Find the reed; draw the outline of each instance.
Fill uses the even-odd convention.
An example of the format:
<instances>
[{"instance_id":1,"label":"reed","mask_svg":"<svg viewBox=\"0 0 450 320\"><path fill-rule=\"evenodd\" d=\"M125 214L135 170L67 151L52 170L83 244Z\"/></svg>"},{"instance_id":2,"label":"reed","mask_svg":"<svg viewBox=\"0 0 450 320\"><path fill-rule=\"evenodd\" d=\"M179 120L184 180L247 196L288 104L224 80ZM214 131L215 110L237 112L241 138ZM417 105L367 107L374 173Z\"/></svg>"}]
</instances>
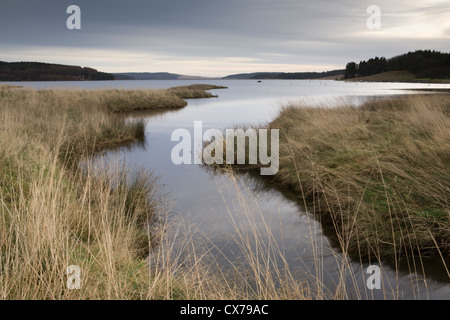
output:
<instances>
[{"instance_id":1,"label":"reed","mask_svg":"<svg viewBox=\"0 0 450 320\"><path fill-rule=\"evenodd\" d=\"M318 108L292 104L285 106L278 118L269 124L268 129L280 129L280 169L272 181L285 186L296 193L299 201L312 211L320 213L323 219L334 226L337 238L343 250L357 257L367 258L375 256L395 261L401 257L413 255L447 257L450 251L450 99L448 95L417 95L413 96L367 102L359 107L344 105L334 108L323 106Z\"/></svg>"},{"instance_id":2,"label":"reed","mask_svg":"<svg viewBox=\"0 0 450 320\"><path fill-rule=\"evenodd\" d=\"M361 255L373 248L377 259L382 256L386 247L395 249L396 258L413 251L408 245L415 244L422 254L429 251L420 247L422 237L444 257L447 252L442 243L448 232L448 123L449 109L443 98L368 103L360 109L346 107L334 109L288 108L269 126L283 129L280 173L274 178L295 190L313 212L331 213L343 249L341 278L336 279L337 288L325 288L321 276L321 248L313 247L318 270L310 284L298 279L288 270L282 246L272 233L270 223L264 219L257 202L232 170L227 172L238 197L234 202L227 204L229 218L234 228L232 240L242 253L242 264L231 263L231 269L223 269L218 255L211 255L198 241L198 229L185 230L182 237L173 237L174 227L168 219L172 205L168 198L159 196L157 179L149 171L132 172L125 166L102 167L91 161L93 155L111 148L136 143L145 138L145 123L130 120L114 112L112 101L141 101L161 93L93 90L35 90L1 87L0 95L0 299L322 299L348 299L351 288L345 286L345 275L354 277L346 253L353 251L355 238ZM67 268L72 264L81 268L81 290L69 290ZM375 234L383 241L371 242L368 226L376 226ZM381 235L394 236L395 243L384 243ZM387 231L382 228L387 216L391 217ZM218 195L226 192L218 182ZM205 236L201 239L210 245L214 242ZM375 140L379 145L368 144Z\"/></svg>"},{"instance_id":3,"label":"reed","mask_svg":"<svg viewBox=\"0 0 450 320\"><path fill-rule=\"evenodd\" d=\"M34 90L8 87L1 89L0 134L0 299L224 299L268 297L276 291L250 290L244 276L231 281L209 255L200 253L197 242L187 233L182 246L188 250L183 253L175 249L174 239L168 237L170 204L158 195L158 183L151 173L144 171L132 172L125 166L99 166L91 156L115 146L129 145L143 139L145 127L142 122L130 122L108 108L111 91L95 90ZM77 265L81 271L81 286L79 290L70 290L67 285L68 278L67 267ZM120 90L126 100L135 93Z\"/></svg>"}]
</instances>

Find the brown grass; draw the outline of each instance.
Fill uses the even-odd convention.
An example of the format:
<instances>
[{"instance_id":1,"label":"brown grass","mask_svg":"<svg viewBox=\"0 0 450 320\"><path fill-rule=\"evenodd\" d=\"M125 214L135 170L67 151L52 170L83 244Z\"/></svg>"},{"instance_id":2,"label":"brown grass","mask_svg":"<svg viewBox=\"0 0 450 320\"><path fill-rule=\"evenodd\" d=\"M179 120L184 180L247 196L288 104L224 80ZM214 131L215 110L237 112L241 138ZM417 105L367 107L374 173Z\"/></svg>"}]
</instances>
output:
<instances>
[{"instance_id":1,"label":"brown grass","mask_svg":"<svg viewBox=\"0 0 450 320\"><path fill-rule=\"evenodd\" d=\"M435 255L448 258L450 247L450 95L425 95L369 102L358 108L347 106L332 108L313 108L292 105L285 108L277 119L271 123L269 127L280 129L280 171L275 177L276 181L294 190L310 209L320 213L334 224L343 251L362 257L374 256L394 259L414 255Z\"/></svg>"},{"instance_id":2,"label":"brown grass","mask_svg":"<svg viewBox=\"0 0 450 320\"><path fill-rule=\"evenodd\" d=\"M164 220L172 205L157 196L158 187L153 176L147 172L130 173L125 167L115 166L103 169L92 165L87 157L110 147L133 143L143 138L145 125L140 122L130 122L108 110L108 99L126 101L136 93L123 91L124 97L111 97L105 91L55 90L38 91L4 87L0 92L0 299L306 299L347 298L345 284L334 290L326 290L318 277L315 289L298 280L276 261L284 261L283 250L270 233L270 226L266 223L261 230L255 223L261 213L256 202L240 197L228 207L231 220L236 210L243 217L243 221L232 220L236 230L236 244L241 250L246 269L235 266L232 278L208 252L202 252L189 232L181 243L183 254L176 250L174 240L164 231L172 226ZM276 177L295 190L319 211L331 213L344 249L350 251L355 238L362 254L371 248L380 257L386 248L393 248L396 254L410 253L410 243L421 244L418 237L427 237L431 247L440 247L442 256L448 253L442 245L448 230L448 105L443 98L423 99L368 104L360 110L348 107L333 109L288 108L271 126L283 128L280 175ZM69 290L67 286L67 268L72 264L81 268L81 290ZM369 238L374 229L381 242L372 242ZM395 242L384 243L382 237L392 235ZM410 229L396 228L402 223L410 223ZM387 215L390 219L387 230L383 229ZM267 234L269 242L261 241L262 234ZM348 261L344 258L342 269L346 268ZM77 166L83 159L84 167Z\"/></svg>"},{"instance_id":3,"label":"brown grass","mask_svg":"<svg viewBox=\"0 0 450 320\"><path fill-rule=\"evenodd\" d=\"M124 167L115 166L103 168L91 163L87 156L114 146L132 143L141 140L143 127L140 123L127 122L125 118L109 112L104 100L111 99L108 91L59 90L40 91L4 88L0 92L0 299L239 299L250 299L259 297L306 297L294 281L287 284L294 289L284 293L265 283L259 274L260 287L256 291L249 287L245 275L231 280L220 271L220 266L197 250L192 238L185 238L186 255L178 255L170 238L164 230L170 227L164 219L171 205L156 195L158 187L151 173L143 172L132 174ZM67 285L68 276L67 269L72 264L81 268L81 289L71 291ZM125 92L124 100L136 93ZM83 159L83 166L77 166Z\"/></svg>"},{"instance_id":4,"label":"brown grass","mask_svg":"<svg viewBox=\"0 0 450 320\"><path fill-rule=\"evenodd\" d=\"M183 99L189 99L208 98L217 97L217 95L214 95L206 90L219 89L225 89L228 87L212 85L196 84L192 85L175 87L168 89L168 91Z\"/></svg>"}]
</instances>

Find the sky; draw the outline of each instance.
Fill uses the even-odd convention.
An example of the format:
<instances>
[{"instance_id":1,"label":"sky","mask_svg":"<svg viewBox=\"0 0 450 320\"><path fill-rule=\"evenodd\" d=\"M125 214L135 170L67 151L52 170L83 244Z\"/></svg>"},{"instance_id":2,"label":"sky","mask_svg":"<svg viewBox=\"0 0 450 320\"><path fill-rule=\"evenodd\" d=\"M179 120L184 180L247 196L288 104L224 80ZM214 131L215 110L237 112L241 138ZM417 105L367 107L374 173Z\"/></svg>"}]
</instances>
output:
<instances>
[{"instance_id":1,"label":"sky","mask_svg":"<svg viewBox=\"0 0 450 320\"><path fill-rule=\"evenodd\" d=\"M450 0L368 0L219 0L123 0L0 0L0 61L34 61L86 66L105 72L168 72L189 75L218 77L236 73L259 72L301 72L343 69L348 62L366 60L376 56L388 58L414 50L427 49L450 52ZM80 9L80 29L68 29L66 22L71 15L65 12L70 5L77 5ZM374 17L367 10L373 4L380 9L380 29L368 28L367 21Z\"/></svg>"}]
</instances>

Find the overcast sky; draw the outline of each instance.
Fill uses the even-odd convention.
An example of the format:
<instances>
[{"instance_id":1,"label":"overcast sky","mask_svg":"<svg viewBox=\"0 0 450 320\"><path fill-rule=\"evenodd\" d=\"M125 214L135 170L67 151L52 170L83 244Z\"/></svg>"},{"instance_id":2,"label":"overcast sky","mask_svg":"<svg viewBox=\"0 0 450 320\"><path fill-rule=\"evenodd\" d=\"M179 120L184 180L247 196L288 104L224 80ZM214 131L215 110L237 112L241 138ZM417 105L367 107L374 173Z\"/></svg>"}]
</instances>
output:
<instances>
[{"instance_id":1,"label":"overcast sky","mask_svg":"<svg viewBox=\"0 0 450 320\"><path fill-rule=\"evenodd\" d=\"M347 62L364 60L376 56L390 57L418 49L431 49L450 52L450 0L368 0L317 0L313 1L295 0L125 0L0 0L0 61L34 61L89 66L105 72L169 72L192 75L222 76L234 73L262 71L282 71L287 72L320 71L344 68ZM66 27L67 7L73 4L81 8L81 30L70 30ZM369 5L378 5L381 10L381 30L370 30L366 23L370 15L366 12Z\"/></svg>"}]
</instances>

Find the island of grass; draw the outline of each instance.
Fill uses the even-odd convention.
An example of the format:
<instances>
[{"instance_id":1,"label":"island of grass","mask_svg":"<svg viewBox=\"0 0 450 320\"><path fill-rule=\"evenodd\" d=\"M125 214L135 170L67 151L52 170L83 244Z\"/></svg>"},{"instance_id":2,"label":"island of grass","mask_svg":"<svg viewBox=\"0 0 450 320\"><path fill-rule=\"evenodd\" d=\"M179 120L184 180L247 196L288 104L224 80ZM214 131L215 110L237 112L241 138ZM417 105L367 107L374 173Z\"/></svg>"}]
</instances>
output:
<instances>
[{"instance_id":1,"label":"island of grass","mask_svg":"<svg viewBox=\"0 0 450 320\"><path fill-rule=\"evenodd\" d=\"M359 258L390 259L397 261L402 257L422 257L431 256L446 259L450 253L450 95L437 94L412 96L368 102L358 108L345 105L338 107L310 107L299 105L290 105L284 108L278 117L268 125L268 129L280 129L280 165L278 173L270 181L291 190L309 212L316 214L326 223L332 226L338 243L344 252ZM244 170L259 170L260 165L245 165Z\"/></svg>"},{"instance_id":2,"label":"island of grass","mask_svg":"<svg viewBox=\"0 0 450 320\"><path fill-rule=\"evenodd\" d=\"M156 109L177 108L181 108L187 105L187 102L183 99L189 99L212 98L217 96L210 93L208 90L219 89L226 89L227 87L222 86L198 84L191 85L175 87L167 89L139 90L101 90L101 92L96 92L95 95L101 95L99 103L114 113L118 113Z\"/></svg>"}]
</instances>

